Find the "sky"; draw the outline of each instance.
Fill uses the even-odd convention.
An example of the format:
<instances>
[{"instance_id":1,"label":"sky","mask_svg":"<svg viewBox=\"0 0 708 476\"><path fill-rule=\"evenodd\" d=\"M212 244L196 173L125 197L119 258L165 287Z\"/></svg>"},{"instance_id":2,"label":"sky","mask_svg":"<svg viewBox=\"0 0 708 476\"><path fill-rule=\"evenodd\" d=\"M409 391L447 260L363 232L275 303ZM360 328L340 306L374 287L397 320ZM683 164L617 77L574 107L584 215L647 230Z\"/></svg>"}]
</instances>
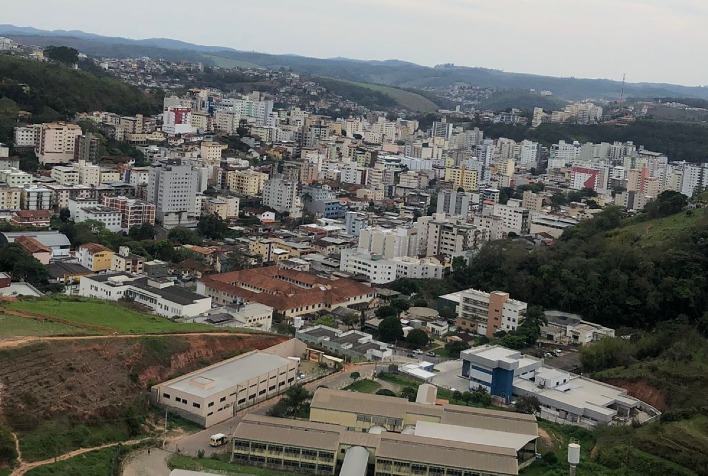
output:
<instances>
[{"instance_id":1,"label":"sky","mask_svg":"<svg viewBox=\"0 0 708 476\"><path fill-rule=\"evenodd\" d=\"M620 79L625 73L628 82L664 82L689 85L708 85L708 62L703 58L708 42L708 0L286 0L211 0L207 2L180 0L123 0L119 2L100 0L0 0L0 22L43 29L79 30L109 36L119 36L138 39L160 37L267 53L286 53L325 58L338 56L359 59L401 59L429 66L444 63L554 76Z\"/></svg>"}]
</instances>

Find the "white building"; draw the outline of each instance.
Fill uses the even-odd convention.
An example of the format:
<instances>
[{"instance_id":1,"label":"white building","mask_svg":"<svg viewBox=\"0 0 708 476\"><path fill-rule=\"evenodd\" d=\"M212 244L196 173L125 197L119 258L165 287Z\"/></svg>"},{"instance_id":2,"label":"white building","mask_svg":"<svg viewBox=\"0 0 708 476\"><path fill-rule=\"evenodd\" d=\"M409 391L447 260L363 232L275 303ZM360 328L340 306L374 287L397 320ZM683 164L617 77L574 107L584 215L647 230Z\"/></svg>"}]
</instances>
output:
<instances>
[{"instance_id":1,"label":"white building","mask_svg":"<svg viewBox=\"0 0 708 476\"><path fill-rule=\"evenodd\" d=\"M179 106L167 106L163 114L163 132L171 136L179 134L191 134L195 132L195 128L192 126L191 121L192 112L191 107Z\"/></svg>"},{"instance_id":2,"label":"white building","mask_svg":"<svg viewBox=\"0 0 708 476\"><path fill-rule=\"evenodd\" d=\"M498 203L494 204L492 215L501 217L504 223L507 233L513 232L519 235L529 234L529 219L530 213L528 209L521 207L521 200L511 199L504 205Z\"/></svg>"},{"instance_id":3,"label":"white building","mask_svg":"<svg viewBox=\"0 0 708 476\"><path fill-rule=\"evenodd\" d=\"M431 258L397 257L390 259L383 259L379 256L373 255L362 249L343 249L340 256L340 270L357 275L366 276L367 280L373 284L384 284L399 278L434 279L442 279L446 268L437 259Z\"/></svg>"},{"instance_id":4,"label":"white building","mask_svg":"<svg viewBox=\"0 0 708 476\"><path fill-rule=\"evenodd\" d=\"M462 192L455 190L441 190L438 195L437 204L437 213L443 213L457 217L466 217L470 210L470 206L473 202L472 197L472 193L466 192Z\"/></svg>"},{"instance_id":5,"label":"white building","mask_svg":"<svg viewBox=\"0 0 708 476\"><path fill-rule=\"evenodd\" d=\"M298 190L298 183L286 180L281 177L272 177L264 183L262 198L262 204L279 212L288 212L290 217L297 218L302 216L302 205Z\"/></svg>"},{"instance_id":6,"label":"white building","mask_svg":"<svg viewBox=\"0 0 708 476\"><path fill-rule=\"evenodd\" d=\"M127 273L116 273L82 277L79 288L79 295L86 297L112 301L116 301L123 298L132 300L148 307L156 314L167 317L177 316L182 317L193 317L206 312L211 308L211 298L191 292L183 288L177 288L172 281L164 279L153 279L145 277L137 277Z\"/></svg>"},{"instance_id":7,"label":"white building","mask_svg":"<svg viewBox=\"0 0 708 476\"><path fill-rule=\"evenodd\" d=\"M76 223L80 223L84 221L91 220L99 222L104 224L107 230L113 232L117 232L121 231L121 213L117 210L105 206L97 205L92 206L82 206L77 208L76 213L71 215L71 217Z\"/></svg>"},{"instance_id":8,"label":"white building","mask_svg":"<svg viewBox=\"0 0 708 476\"><path fill-rule=\"evenodd\" d=\"M32 180L32 175L26 172L20 170L16 168L11 168L7 169L0 170L0 182L4 182L10 187L18 187L29 186Z\"/></svg>"},{"instance_id":9,"label":"white building","mask_svg":"<svg viewBox=\"0 0 708 476\"><path fill-rule=\"evenodd\" d=\"M379 227L368 227L360 231L359 237L358 248L386 259L391 259L396 257L411 256L417 256L419 247L417 230L414 228L399 227L395 229L386 229Z\"/></svg>"},{"instance_id":10,"label":"white building","mask_svg":"<svg viewBox=\"0 0 708 476\"><path fill-rule=\"evenodd\" d=\"M147 201L156 205L156 219L162 223L164 227L170 228L180 225L193 225L200 213L201 209L197 210L196 205L196 198L198 191L198 173L189 165L183 165L180 159L170 159L151 166L147 190Z\"/></svg>"},{"instance_id":11,"label":"white building","mask_svg":"<svg viewBox=\"0 0 708 476\"><path fill-rule=\"evenodd\" d=\"M39 142L40 125L30 125L26 126L19 126L14 129L14 148L35 148Z\"/></svg>"}]
</instances>

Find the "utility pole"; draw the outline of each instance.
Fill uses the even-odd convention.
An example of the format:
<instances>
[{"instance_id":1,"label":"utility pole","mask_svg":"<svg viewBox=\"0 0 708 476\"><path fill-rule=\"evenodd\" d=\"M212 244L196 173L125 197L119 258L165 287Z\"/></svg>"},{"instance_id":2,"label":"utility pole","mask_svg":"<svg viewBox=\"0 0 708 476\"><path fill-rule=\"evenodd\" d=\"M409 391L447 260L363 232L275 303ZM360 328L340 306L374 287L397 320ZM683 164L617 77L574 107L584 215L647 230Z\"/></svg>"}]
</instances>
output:
<instances>
[{"instance_id":1,"label":"utility pole","mask_svg":"<svg viewBox=\"0 0 708 476\"><path fill-rule=\"evenodd\" d=\"M163 451L165 448L167 434L168 424L168 410L169 409L165 408L165 417L164 434L162 446Z\"/></svg>"}]
</instances>

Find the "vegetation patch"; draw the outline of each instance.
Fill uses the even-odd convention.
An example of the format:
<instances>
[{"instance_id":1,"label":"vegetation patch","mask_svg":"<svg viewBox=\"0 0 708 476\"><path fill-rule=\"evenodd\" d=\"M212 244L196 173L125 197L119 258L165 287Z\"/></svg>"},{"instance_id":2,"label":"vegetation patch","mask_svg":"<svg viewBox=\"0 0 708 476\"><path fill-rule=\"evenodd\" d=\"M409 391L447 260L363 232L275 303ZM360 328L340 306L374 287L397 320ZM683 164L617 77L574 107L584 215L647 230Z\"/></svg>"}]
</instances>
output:
<instances>
[{"instance_id":1,"label":"vegetation patch","mask_svg":"<svg viewBox=\"0 0 708 476\"><path fill-rule=\"evenodd\" d=\"M50 321L45 319L36 319L26 318L0 313L0 339L6 339L16 337L28 337L33 336L37 337L54 336L87 335L94 333L88 330Z\"/></svg>"},{"instance_id":2,"label":"vegetation patch","mask_svg":"<svg viewBox=\"0 0 708 476\"><path fill-rule=\"evenodd\" d=\"M368 379L364 379L355 381L343 389L361 393L374 393L381 388L381 384L372 380Z\"/></svg>"},{"instance_id":3,"label":"vegetation patch","mask_svg":"<svg viewBox=\"0 0 708 476\"><path fill-rule=\"evenodd\" d=\"M122 459L129 449L121 445L117 445L85 453L65 460L31 469L25 474L28 476L42 476L57 475L74 476L95 475L118 476L120 473L120 464Z\"/></svg>"},{"instance_id":4,"label":"vegetation patch","mask_svg":"<svg viewBox=\"0 0 708 476\"><path fill-rule=\"evenodd\" d=\"M285 471L281 471L270 469L239 465L228 462L229 454L219 456L215 455L210 458L197 458L181 455L174 455L168 460L168 464L171 469L181 469L195 471L208 471L210 470L219 471L219 474L224 474L236 476L302 476L302 473L296 473Z\"/></svg>"}]
</instances>

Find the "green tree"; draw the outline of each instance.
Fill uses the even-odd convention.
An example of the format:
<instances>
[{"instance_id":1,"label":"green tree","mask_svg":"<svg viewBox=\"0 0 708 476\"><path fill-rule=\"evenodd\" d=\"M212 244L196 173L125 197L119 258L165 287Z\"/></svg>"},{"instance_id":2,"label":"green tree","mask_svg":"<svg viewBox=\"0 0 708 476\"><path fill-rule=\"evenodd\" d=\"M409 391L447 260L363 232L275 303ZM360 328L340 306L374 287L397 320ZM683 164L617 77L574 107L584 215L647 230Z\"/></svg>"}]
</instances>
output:
<instances>
[{"instance_id":1,"label":"green tree","mask_svg":"<svg viewBox=\"0 0 708 476\"><path fill-rule=\"evenodd\" d=\"M648 203L645 208L647 215L650 219L663 217L675 214L681 212L686 206L688 201L686 196L679 192L668 190L659 194L657 198Z\"/></svg>"},{"instance_id":2,"label":"green tree","mask_svg":"<svg viewBox=\"0 0 708 476\"><path fill-rule=\"evenodd\" d=\"M525 395L517 398L515 406L515 409L517 412L529 414L535 414L540 413L540 403L539 399L535 396L531 395Z\"/></svg>"},{"instance_id":3,"label":"green tree","mask_svg":"<svg viewBox=\"0 0 708 476\"><path fill-rule=\"evenodd\" d=\"M427 333L421 329L413 329L408 332L406 339L406 343L413 347L418 348L424 347L428 345L429 341L429 337Z\"/></svg>"},{"instance_id":4,"label":"green tree","mask_svg":"<svg viewBox=\"0 0 708 476\"><path fill-rule=\"evenodd\" d=\"M404 336L403 329L400 320L396 317L385 317L380 323L378 329L380 339L385 342L392 343L398 340L402 340Z\"/></svg>"},{"instance_id":5,"label":"green tree","mask_svg":"<svg viewBox=\"0 0 708 476\"><path fill-rule=\"evenodd\" d=\"M337 326L336 322L333 316L329 314L322 316L317 319L314 324L317 325L321 325L333 328L336 328Z\"/></svg>"},{"instance_id":6,"label":"green tree","mask_svg":"<svg viewBox=\"0 0 708 476\"><path fill-rule=\"evenodd\" d=\"M202 215L197 225L197 230L200 235L206 238L216 240L220 240L226 237L229 231L227 222L218 215L214 214Z\"/></svg>"},{"instance_id":7,"label":"green tree","mask_svg":"<svg viewBox=\"0 0 708 476\"><path fill-rule=\"evenodd\" d=\"M397 397L396 393L389 389L380 389L376 391L376 395L388 396L393 397Z\"/></svg>"},{"instance_id":8,"label":"green tree","mask_svg":"<svg viewBox=\"0 0 708 476\"><path fill-rule=\"evenodd\" d=\"M376 316L382 319L389 317L398 317L399 313L397 309L392 306L383 306L379 308L375 311Z\"/></svg>"},{"instance_id":9,"label":"green tree","mask_svg":"<svg viewBox=\"0 0 708 476\"><path fill-rule=\"evenodd\" d=\"M394 299L390 302L390 306L394 308L398 311L398 314L407 310L410 308L410 302L408 299L402 298L397 298L395 299Z\"/></svg>"},{"instance_id":10,"label":"green tree","mask_svg":"<svg viewBox=\"0 0 708 476\"><path fill-rule=\"evenodd\" d=\"M70 219L71 215L70 210L67 208L61 208L59 212L59 218L62 222L66 222Z\"/></svg>"},{"instance_id":11,"label":"green tree","mask_svg":"<svg viewBox=\"0 0 708 476\"><path fill-rule=\"evenodd\" d=\"M128 234L131 239L137 241L148 240L152 240L155 235L155 227L149 223L142 223L144 224L134 226L130 228Z\"/></svg>"},{"instance_id":12,"label":"green tree","mask_svg":"<svg viewBox=\"0 0 708 476\"><path fill-rule=\"evenodd\" d=\"M313 394L306 389L301 385L296 385L289 388L285 393L283 398L285 409L285 416L294 417L301 417L308 413L309 413L309 402L311 401Z\"/></svg>"},{"instance_id":13,"label":"green tree","mask_svg":"<svg viewBox=\"0 0 708 476\"><path fill-rule=\"evenodd\" d=\"M403 398L405 398L412 402L416 401L417 397L417 389L412 387L407 386L402 389L400 395Z\"/></svg>"},{"instance_id":14,"label":"green tree","mask_svg":"<svg viewBox=\"0 0 708 476\"><path fill-rule=\"evenodd\" d=\"M44 49L44 55L48 58L52 60L69 66L78 63L78 51L74 48L69 47L65 46L49 46Z\"/></svg>"},{"instance_id":15,"label":"green tree","mask_svg":"<svg viewBox=\"0 0 708 476\"><path fill-rule=\"evenodd\" d=\"M470 348L468 344L462 341L452 341L445 344L445 348L451 358L459 358L461 352Z\"/></svg>"},{"instance_id":16,"label":"green tree","mask_svg":"<svg viewBox=\"0 0 708 476\"><path fill-rule=\"evenodd\" d=\"M187 244L196 245L201 245L202 241L199 235L195 231L185 227L177 226L169 231L168 235L168 239L173 243L183 245Z\"/></svg>"},{"instance_id":17,"label":"green tree","mask_svg":"<svg viewBox=\"0 0 708 476\"><path fill-rule=\"evenodd\" d=\"M355 381L361 377L360 373L356 371L350 374L350 378Z\"/></svg>"}]
</instances>

